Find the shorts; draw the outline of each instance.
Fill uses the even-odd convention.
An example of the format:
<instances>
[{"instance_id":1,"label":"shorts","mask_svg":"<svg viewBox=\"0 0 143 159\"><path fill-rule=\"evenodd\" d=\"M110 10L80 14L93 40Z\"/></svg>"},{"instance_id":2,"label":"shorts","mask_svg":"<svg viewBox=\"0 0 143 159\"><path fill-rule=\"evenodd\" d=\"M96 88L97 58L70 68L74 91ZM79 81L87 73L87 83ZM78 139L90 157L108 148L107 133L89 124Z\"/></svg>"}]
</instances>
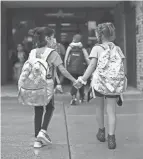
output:
<instances>
[{"instance_id":1,"label":"shorts","mask_svg":"<svg viewBox=\"0 0 143 159\"><path fill-rule=\"evenodd\" d=\"M95 96L99 97L112 98L117 98L121 96L117 95L104 95L96 91L95 92Z\"/></svg>"}]
</instances>

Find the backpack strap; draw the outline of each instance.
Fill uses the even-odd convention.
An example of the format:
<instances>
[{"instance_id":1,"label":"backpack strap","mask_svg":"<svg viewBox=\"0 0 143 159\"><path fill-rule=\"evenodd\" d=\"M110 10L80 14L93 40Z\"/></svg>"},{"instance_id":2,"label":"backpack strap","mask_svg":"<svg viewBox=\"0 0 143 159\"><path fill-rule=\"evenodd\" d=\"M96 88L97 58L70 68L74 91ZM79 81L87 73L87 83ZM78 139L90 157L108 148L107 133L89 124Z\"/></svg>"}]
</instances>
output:
<instances>
[{"instance_id":1,"label":"backpack strap","mask_svg":"<svg viewBox=\"0 0 143 159\"><path fill-rule=\"evenodd\" d=\"M29 58L27 58L31 60L36 58L36 49L35 49L31 50L31 51L29 55Z\"/></svg>"},{"instance_id":2,"label":"backpack strap","mask_svg":"<svg viewBox=\"0 0 143 159\"><path fill-rule=\"evenodd\" d=\"M49 56L49 55L55 50L47 47L44 52L42 56L42 59L45 61L47 61L47 59Z\"/></svg>"},{"instance_id":3,"label":"backpack strap","mask_svg":"<svg viewBox=\"0 0 143 159\"><path fill-rule=\"evenodd\" d=\"M97 44L94 46L99 46L103 48L105 50L107 49L102 45L104 44Z\"/></svg>"},{"instance_id":4,"label":"backpack strap","mask_svg":"<svg viewBox=\"0 0 143 159\"><path fill-rule=\"evenodd\" d=\"M47 47L44 52L42 56L42 59L46 62L47 62L48 67L49 65L49 71L47 70L46 78L49 79L47 78L52 78L52 74L51 76L50 71L51 68L47 61L47 60L49 56L49 55L55 50Z\"/></svg>"}]
</instances>

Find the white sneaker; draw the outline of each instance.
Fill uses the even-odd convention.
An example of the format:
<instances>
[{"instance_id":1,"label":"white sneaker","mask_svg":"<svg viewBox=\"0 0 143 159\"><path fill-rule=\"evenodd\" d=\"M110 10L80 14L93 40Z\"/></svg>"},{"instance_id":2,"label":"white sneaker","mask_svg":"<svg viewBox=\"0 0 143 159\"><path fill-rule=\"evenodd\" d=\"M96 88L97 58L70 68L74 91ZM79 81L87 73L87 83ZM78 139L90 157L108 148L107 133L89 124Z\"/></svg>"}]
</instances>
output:
<instances>
[{"instance_id":1,"label":"white sneaker","mask_svg":"<svg viewBox=\"0 0 143 159\"><path fill-rule=\"evenodd\" d=\"M37 137L38 142L39 141L42 141L43 144L46 145L49 143L53 143L52 142L50 138L47 133L45 133L42 131L40 131Z\"/></svg>"},{"instance_id":2,"label":"white sneaker","mask_svg":"<svg viewBox=\"0 0 143 159\"><path fill-rule=\"evenodd\" d=\"M42 141L36 139L34 143L34 146L32 147L37 148L41 148L43 145Z\"/></svg>"}]
</instances>

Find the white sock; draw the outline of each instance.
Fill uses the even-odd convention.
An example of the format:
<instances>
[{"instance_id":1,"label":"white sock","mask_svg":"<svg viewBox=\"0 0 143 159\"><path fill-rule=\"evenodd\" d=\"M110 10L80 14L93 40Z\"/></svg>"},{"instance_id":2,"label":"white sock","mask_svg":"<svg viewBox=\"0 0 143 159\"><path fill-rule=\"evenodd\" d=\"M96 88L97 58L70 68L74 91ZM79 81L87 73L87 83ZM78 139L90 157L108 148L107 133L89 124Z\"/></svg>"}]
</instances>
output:
<instances>
[{"instance_id":1,"label":"white sock","mask_svg":"<svg viewBox=\"0 0 143 159\"><path fill-rule=\"evenodd\" d=\"M41 130L42 132L46 134L48 132L46 130L42 129Z\"/></svg>"}]
</instances>

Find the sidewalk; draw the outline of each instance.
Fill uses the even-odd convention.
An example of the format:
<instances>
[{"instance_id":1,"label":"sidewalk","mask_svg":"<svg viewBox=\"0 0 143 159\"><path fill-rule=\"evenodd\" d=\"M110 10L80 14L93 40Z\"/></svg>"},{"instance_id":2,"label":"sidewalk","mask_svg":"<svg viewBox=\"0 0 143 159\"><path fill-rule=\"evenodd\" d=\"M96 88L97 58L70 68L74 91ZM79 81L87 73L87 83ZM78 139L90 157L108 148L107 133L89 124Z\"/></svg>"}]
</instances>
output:
<instances>
[{"instance_id":1,"label":"sidewalk","mask_svg":"<svg viewBox=\"0 0 143 159\"><path fill-rule=\"evenodd\" d=\"M40 149L33 149L34 134L33 133L34 128L33 121L33 110L29 107L25 107L19 104L16 98L12 98L6 97L2 98L2 131L1 135L2 145L2 158L5 159L143 159L143 129L142 125L143 117L143 108L142 106L143 100L133 100L125 101L123 107L117 107L117 119L118 119L116 135L117 143L117 150L108 150L107 143L99 143L96 138L96 135L98 128L96 121L95 110L95 100L93 100L89 103L81 104L83 105L71 106L69 105L70 97L68 93L64 95L56 95L55 110L54 115L52 119L49 127L48 132L54 144L46 146ZM105 113L105 124L107 127L107 117ZM107 135L107 129L106 132Z\"/></svg>"}]
</instances>

